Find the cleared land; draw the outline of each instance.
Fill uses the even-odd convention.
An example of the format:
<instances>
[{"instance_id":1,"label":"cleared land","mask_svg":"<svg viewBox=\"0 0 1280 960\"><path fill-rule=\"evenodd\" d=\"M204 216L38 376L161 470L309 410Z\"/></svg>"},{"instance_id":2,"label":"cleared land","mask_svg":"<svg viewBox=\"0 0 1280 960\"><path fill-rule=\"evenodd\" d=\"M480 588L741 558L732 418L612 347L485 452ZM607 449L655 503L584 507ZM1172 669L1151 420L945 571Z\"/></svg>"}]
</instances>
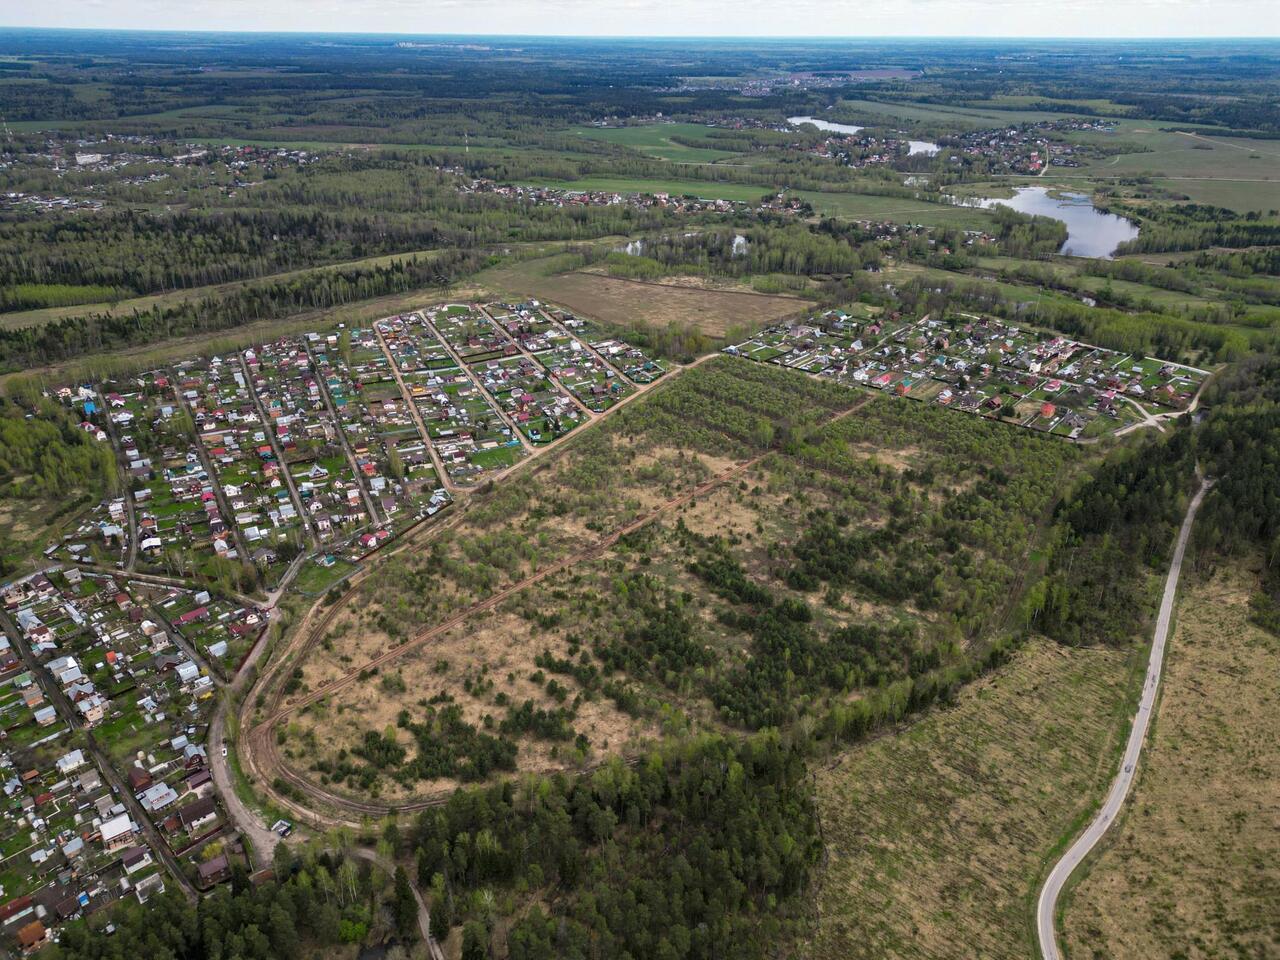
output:
<instances>
[{"instance_id":1,"label":"cleared land","mask_svg":"<svg viewBox=\"0 0 1280 960\"><path fill-rule=\"evenodd\" d=\"M1113 649L1066 649L1045 641L1034 641L988 679L967 688L954 708L935 713L902 732L856 749L817 774L817 793L829 862L820 880L818 928L809 952L815 960L898 957L945 958L968 956L1024 959L1035 952L1031 904L1040 873L1053 850L1085 815L1106 781L1121 728L1132 672L1130 657Z\"/></svg>"},{"instance_id":2,"label":"cleared land","mask_svg":"<svg viewBox=\"0 0 1280 960\"><path fill-rule=\"evenodd\" d=\"M1062 909L1065 940L1071 958L1224 957L1265 957L1280 952L1280 745L1280 699L1275 678L1280 675L1280 640L1248 622L1248 598L1254 577L1238 566L1229 566L1187 591L1178 607L1178 621L1169 649L1163 694L1135 792L1114 841L1101 853Z\"/></svg>"},{"instance_id":3,"label":"cleared land","mask_svg":"<svg viewBox=\"0 0 1280 960\"><path fill-rule=\"evenodd\" d=\"M1103 144L1113 142L1132 143L1151 152L1128 153L1096 161L1085 168L1086 172L1105 176L1132 175L1138 173L1151 173L1173 178L1180 177L1275 179L1280 180L1280 149L1274 142L1203 136L1198 134L1155 129L1149 123L1141 125L1132 121L1124 124L1112 134L1093 133L1073 135L1070 139Z\"/></svg>"},{"instance_id":4,"label":"cleared land","mask_svg":"<svg viewBox=\"0 0 1280 960\"><path fill-rule=\"evenodd\" d=\"M1184 194L1194 202L1224 207L1239 212L1259 211L1263 213L1280 209L1280 179L1273 182L1218 180L1179 180L1155 179L1154 183L1175 193Z\"/></svg>"},{"instance_id":5,"label":"cleared land","mask_svg":"<svg viewBox=\"0 0 1280 960\"><path fill-rule=\"evenodd\" d=\"M882 710L888 684L905 683L985 649L992 623L1003 621L1054 493L1081 458L1078 449L1027 433L725 357L685 372L535 466L469 503L454 524L356 587L311 636L315 644L269 701L262 746L275 751L294 787L343 805L420 803L495 769L551 770L575 767L663 734L688 730L781 726L832 708Z\"/></svg>"},{"instance_id":6,"label":"cleared land","mask_svg":"<svg viewBox=\"0 0 1280 960\"><path fill-rule=\"evenodd\" d=\"M483 276L484 283L502 292L530 294L611 326L664 328L672 324L692 327L712 337L722 337L731 329L756 328L806 308L809 303L795 298L746 292L703 289L683 284L642 282L583 272L570 272L548 276L539 272L534 262L492 271Z\"/></svg>"},{"instance_id":7,"label":"cleared land","mask_svg":"<svg viewBox=\"0 0 1280 960\"><path fill-rule=\"evenodd\" d=\"M1083 169L1082 175L1103 178L1150 176L1158 186L1197 202L1223 206L1240 212L1255 211L1265 212L1280 208L1280 148L1272 141L1217 137L1160 129L1145 121L1124 121L1113 134L1092 133L1072 135L1069 139L1079 142L1132 144L1141 151L1121 154L1096 161Z\"/></svg>"}]
</instances>

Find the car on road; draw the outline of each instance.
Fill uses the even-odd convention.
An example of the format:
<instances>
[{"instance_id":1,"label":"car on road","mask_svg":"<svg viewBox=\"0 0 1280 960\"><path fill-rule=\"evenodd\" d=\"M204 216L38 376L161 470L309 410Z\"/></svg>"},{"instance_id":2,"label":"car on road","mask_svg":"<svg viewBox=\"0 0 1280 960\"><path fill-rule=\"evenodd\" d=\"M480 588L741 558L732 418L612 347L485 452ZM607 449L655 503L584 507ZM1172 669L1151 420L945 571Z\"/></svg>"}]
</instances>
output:
<instances>
[{"instance_id":1,"label":"car on road","mask_svg":"<svg viewBox=\"0 0 1280 960\"><path fill-rule=\"evenodd\" d=\"M228 756L228 748L226 744L223 744L221 748L221 754L224 758Z\"/></svg>"}]
</instances>

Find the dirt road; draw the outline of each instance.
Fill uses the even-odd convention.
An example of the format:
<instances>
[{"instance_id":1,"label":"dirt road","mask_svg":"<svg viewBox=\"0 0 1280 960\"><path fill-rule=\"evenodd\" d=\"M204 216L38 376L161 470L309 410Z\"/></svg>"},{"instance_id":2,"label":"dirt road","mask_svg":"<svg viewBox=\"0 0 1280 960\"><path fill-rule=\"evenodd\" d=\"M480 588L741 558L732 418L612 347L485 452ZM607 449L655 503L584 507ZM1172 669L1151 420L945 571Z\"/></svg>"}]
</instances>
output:
<instances>
[{"instance_id":1,"label":"dirt road","mask_svg":"<svg viewBox=\"0 0 1280 960\"><path fill-rule=\"evenodd\" d=\"M1052 869L1041 891L1037 906L1037 933L1043 960L1060 960L1061 956L1056 939L1055 917L1059 896L1072 874L1098 843L1117 818L1132 786L1157 697L1166 644L1180 575L1186 547L1196 514L1213 480L1205 479L1190 503L1179 533L1163 592L1145 679L1137 710L1117 775L1099 813Z\"/></svg>"}]
</instances>

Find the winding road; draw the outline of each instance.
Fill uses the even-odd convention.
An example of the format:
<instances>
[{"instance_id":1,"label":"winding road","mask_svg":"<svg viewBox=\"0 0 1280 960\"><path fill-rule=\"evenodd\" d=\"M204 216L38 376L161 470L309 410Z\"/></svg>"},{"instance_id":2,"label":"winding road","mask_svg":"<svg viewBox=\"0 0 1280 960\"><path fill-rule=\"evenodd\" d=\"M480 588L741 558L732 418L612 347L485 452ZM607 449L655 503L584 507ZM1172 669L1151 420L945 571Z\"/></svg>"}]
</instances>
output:
<instances>
[{"instance_id":1,"label":"winding road","mask_svg":"<svg viewBox=\"0 0 1280 960\"><path fill-rule=\"evenodd\" d=\"M1185 550L1196 514L1213 481L1206 478L1190 502L1179 533L1163 592L1145 679L1138 707L1121 762L1121 767L1098 814L1051 870L1038 899L1036 925L1042 960L1060 960L1061 954L1056 940L1055 917L1058 900L1071 875L1095 847L1117 818L1132 786L1140 756L1156 701L1166 644Z\"/></svg>"}]
</instances>

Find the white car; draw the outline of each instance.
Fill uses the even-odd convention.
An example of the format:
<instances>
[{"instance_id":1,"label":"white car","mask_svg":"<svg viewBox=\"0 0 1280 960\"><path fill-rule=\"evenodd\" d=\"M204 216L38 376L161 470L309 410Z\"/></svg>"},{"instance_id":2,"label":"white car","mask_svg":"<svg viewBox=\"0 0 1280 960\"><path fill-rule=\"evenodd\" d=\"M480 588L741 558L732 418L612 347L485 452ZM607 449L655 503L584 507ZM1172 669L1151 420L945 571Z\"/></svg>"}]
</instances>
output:
<instances>
[{"instance_id":1,"label":"white car","mask_svg":"<svg viewBox=\"0 0 1280 960\"><path fill-rule=\"evenodd\" d=\"M228 756L228 747L224 743L221 749L221 753L224 758Z\"/></svg>"}]
</instances>

